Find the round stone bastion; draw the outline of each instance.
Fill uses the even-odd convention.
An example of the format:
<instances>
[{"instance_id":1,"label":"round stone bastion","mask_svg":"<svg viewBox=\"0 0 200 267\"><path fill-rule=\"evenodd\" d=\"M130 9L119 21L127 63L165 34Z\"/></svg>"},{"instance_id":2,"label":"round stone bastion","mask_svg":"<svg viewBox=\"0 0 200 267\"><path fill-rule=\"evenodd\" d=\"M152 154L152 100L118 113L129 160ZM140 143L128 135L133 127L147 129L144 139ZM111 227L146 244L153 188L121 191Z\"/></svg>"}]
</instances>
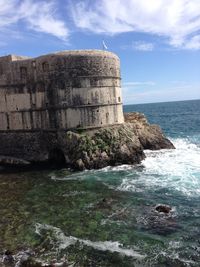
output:
<instances>
[{"instance_id":1,"label":"round stone bastion","mask_svg":"<svg viewBox=\"0 0 200 267\"><path fill-rule=\"evenodd\" d=\"M124 122L122 107L120 67L120 62L118 56L111 52L98 50L79 50L75 51L64 51L41 56L36 58L29 58L12 55L0 58L0 84L1 88L0 93L0 130L8 131L11 130L48 130L84 128L93 128L122 123Z\"/></svg>"}]
</instances>

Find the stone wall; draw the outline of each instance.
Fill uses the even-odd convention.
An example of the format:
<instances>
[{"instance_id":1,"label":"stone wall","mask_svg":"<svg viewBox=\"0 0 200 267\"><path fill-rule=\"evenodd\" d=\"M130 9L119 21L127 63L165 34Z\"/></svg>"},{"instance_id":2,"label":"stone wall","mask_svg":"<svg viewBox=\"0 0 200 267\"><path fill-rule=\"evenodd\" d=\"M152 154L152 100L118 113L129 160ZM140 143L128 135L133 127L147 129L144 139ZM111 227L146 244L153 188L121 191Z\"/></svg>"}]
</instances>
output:
<instances>
[{"instance_id":1,"label":"stone wall","mask_svg":"<svg viewBox=\"0 0 200 267\"><path fill-rule=\"evenodd\" d=\"M21 159L33 163L43 163L49 161L53 152L58 150L62 155L67 157L67 148L68 146L66 142L67 131L56 131L10 131L5 132L1 131L0 134L0 157L3 156L4 158L8 157L13 157L17 159Z\"/></svg>"},{"instance_id":2,"label":"stone wall","mask_svg":"<svg viewBox=\"0 0 200 267\"><path fill-rule=\"evenodd\" d=\"M88 50L84 51L65 51L36 58L27 58L16 56L8 56L0 58L0 131L27 130L25 131L40 130L53 130L62 129L100 127L108 125L119 124L124 122L122 107L119 58L115 54L106 51Z\"/></svg>"}]
</instances>

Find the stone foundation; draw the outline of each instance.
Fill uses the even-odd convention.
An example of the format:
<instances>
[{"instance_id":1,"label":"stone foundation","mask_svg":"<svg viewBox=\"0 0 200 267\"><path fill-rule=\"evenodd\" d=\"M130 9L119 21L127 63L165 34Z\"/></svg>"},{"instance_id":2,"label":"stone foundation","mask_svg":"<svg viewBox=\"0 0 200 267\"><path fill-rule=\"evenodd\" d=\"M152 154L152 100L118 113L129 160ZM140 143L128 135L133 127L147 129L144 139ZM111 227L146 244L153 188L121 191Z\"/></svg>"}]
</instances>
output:
<instances>
[{"instance_id":1,"label":"stone foundation","mask_svg":"<svg viewBox=\"0 0 200 267\"><path fill-rule=\"evenodd\" d=\"M7 157L19 158L21 162L26 161L32 163L36 163L60 161L65 161L66 166L77 170L103 168L109 165L132 164L138 164L145 158L144 149L151 149L153 150L174 148L173 144L164 136L159 126L149 124L143 114L136 113L126 114L125 117L127 122L123 124L94 129L79 129L72 131L64 131L60 130L56 131L34 131L32 132L24 131L0 132L0 162L9 162ZM17 160L13 160L14 165ZM12 164L12 159L10 161Z\"/></svg>"}]
</instances>

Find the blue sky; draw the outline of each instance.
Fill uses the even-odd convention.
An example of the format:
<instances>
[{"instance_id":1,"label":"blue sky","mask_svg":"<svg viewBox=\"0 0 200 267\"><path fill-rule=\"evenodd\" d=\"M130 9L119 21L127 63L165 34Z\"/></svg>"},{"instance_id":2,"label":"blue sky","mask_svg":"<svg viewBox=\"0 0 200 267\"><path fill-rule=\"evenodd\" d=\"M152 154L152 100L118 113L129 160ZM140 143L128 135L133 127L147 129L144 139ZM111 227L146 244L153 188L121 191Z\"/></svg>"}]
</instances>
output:
<instances>
[{"instance_id":1,"label":"blue sky","mask_svg":"<svg viewBox=\"0 0 200 267\"><path fill-rule=\"evenodd\" d=\"M124 104L132 104L193 99L200 99L200 0L74 0L0 0L0 55L13 54L35 56L61 50L78 49L102 49L102 40L104 40L109 50L117 53L121 60L121 67L123 98Z\"/></svg>"}]
</instances>

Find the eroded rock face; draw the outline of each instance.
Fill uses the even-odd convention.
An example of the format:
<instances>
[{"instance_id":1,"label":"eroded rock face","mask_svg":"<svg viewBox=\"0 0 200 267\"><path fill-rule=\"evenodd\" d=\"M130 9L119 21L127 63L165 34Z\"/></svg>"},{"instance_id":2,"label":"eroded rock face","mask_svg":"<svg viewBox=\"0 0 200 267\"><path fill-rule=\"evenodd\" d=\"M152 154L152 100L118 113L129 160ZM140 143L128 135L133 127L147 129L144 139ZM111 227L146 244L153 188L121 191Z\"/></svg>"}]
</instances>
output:
<instances>
[{"instance_id":1,"label":"eroded rock face","mask_svg":"<svg viewBox=\"0 0 200 267\"><path fill-rule=\"evenodd\" d=\"M145 158L144 149L150 149L154 150L161 149L170 149L174 148L173 144L164 136L159 126L155 125L150 125L144 115L139 113L129 113L125 115L126 123L120 125L112 126L94 130L89 130L74 132L70 131L66 133L65 139L66 145L63 146L66 157L67 163L69 165L73 168L78 170L103 168L109 165L132 164L138 164Z\"/></svg>"},{"instance_id":2,"label":"eroded rock face","mask_svg":"<svg viewBox=\"0 0 200 267\"><path fill-rule=\"evenodd\" d=\"M156 150L163 149L172 149L176 148L174 146L169 139L166 138L162 132L161 128L157 125L150 125L147 120L144 114L136 112L131 112L133 113L125 113L124 115L126 124L127 123L131 123L131 128L135 133L137 137L138 137L143 148L144 149Z\"/></svg>"},{"instance_id":3,"label":"eroded rock face","mask_svg":"<svg viewBox=\"0 0 200 267\"><path fill-rule=\"evenodd\" d=\"M22 133L17 133L11 138L5 142L6 145L2 151L6 151L6 146L15 146L14 154L12 158L8 157L7 155L0 157L0 165L7 163L15 165L28 163L47 162L62 161L62 163L66 163L67 166L76 170L93 169L97 169L112 165L110 166L125 164L138 164L145 158L144 149L158 150L159 149L173 149L174 147L172 143L164 136L159 126L155 125L150 125L144 115L139 113L126 113L125 118L126 122L122 124L109 126L100 128L83 130L84 129L78 129L71 131L59 131L50 133L48 132L42 132L39 134L32 135L27 137ZM16 139L20 142L15 142Z\"/></svg>"},{"instance_id":4,"label":"eroded rock face","mask_svg":"<svg viewBox=\"0 0 200 267\"><path fill-rule=\"evenodd\" d=\"M69 165L78 170L103 168L109 165L132 164L136 164L141 162L145 157L142 147L139 140L135 134L129 129L129 125L124 124L117 126L109 127L93 131L85 131L81 133L76 133L70 131L66 133L66 144L65 151L67 162Z\"/></svg>"}]
</instances>

